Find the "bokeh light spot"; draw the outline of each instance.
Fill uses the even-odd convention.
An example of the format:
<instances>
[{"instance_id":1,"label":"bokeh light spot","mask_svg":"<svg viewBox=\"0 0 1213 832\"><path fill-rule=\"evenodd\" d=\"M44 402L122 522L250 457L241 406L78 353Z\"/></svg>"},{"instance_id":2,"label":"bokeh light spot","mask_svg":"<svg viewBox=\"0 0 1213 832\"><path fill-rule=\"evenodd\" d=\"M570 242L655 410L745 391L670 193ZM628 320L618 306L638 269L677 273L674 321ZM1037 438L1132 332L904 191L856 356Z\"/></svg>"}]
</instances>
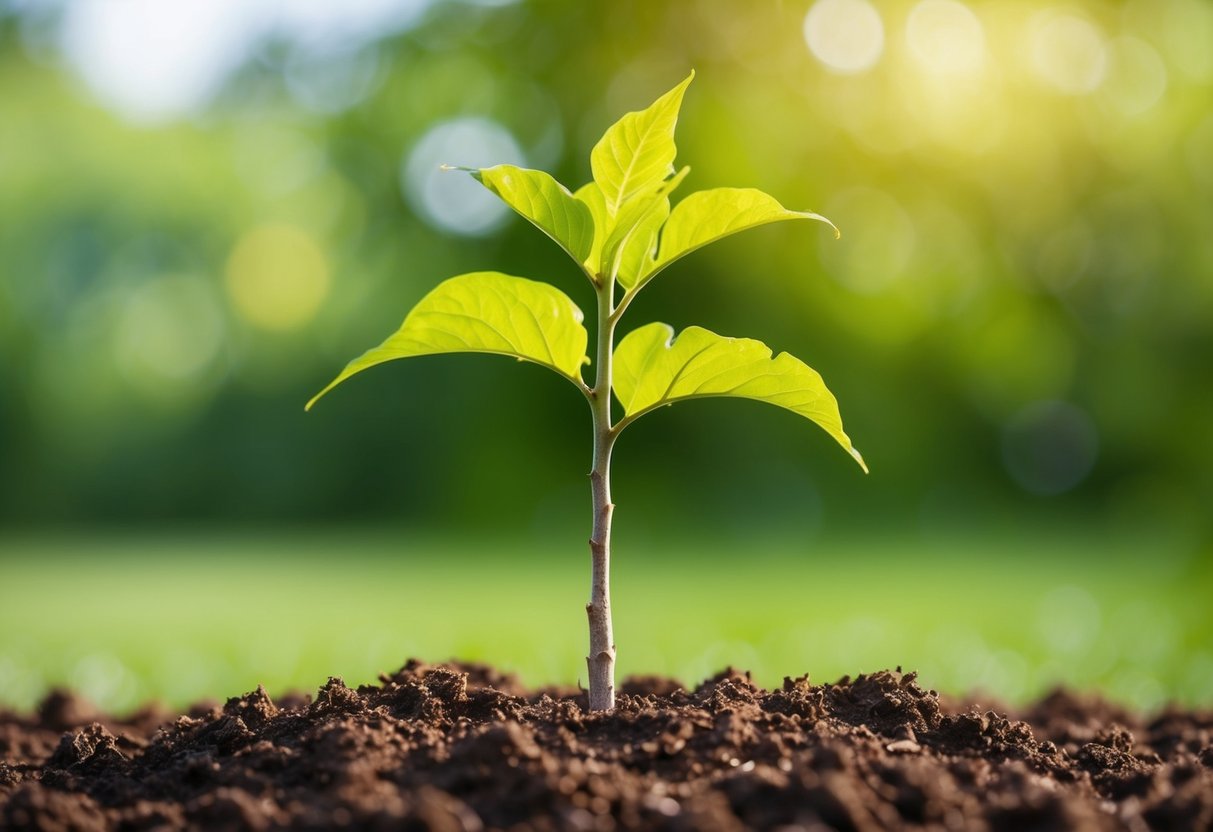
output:
<instances>
[{"instance_id":1,"label":"bokeh light spot","mask_svg":"<svg viewBox=\"0 0 1213 832\"><path fill-rule=\"evenodd\" d=\"M1107 72L1108 60L1107 48L1102 34L1092 22L1076 15L1045 10L1032 18L1029 35L1031 67L1040 79L1060 92L1077 95L1093 92L1103 81Z\"/></svg>"},{"instance_id":2,"label":"bokeh light spot","mask_svg":"<svg viewBox=\"0 0 1213 832\"><path fill-rule=\"evenodd\" d=\"M1042 238L1037 245L1033 263L1033 272L1043 285L1052 292L1062 294L1076 284L1085 274L1092 260L1095 239L1090 228L1082 219L1077 219L1052 231Z\"/></svg>"},{"instance_id":3,"label":"bokeh light spot","mask_svg":"<svg viewBox=\"0 0 1213 832\"><path fill-rule=\"evenodd\" d=\"M830 70L842 74L854 74L870 69L880 59L884 48L884 29L879 11L865 0L819 0L810 9L804 20L804 36L811 53Z\"/></svg>"},{"instance_id":4,"label":"bokeh light spot","mask_svg":"<svg viewBox=\"0 0 1213 832\"><path fill-rule=\"evenodd\" d=\"M1167 88L1168 80L1165 64L1155 49L1142 39L1126 36L1115 39L1110 45L1110 60L1108 74L1101 90L1102 94L1115 109L1127 116L1136 116L1150 109L1161 99Z\"/></svg>"},{"instance_id":5,"label":"bokeh light spot","mask_svg":"<svg viewBox=\"0 0 1213 832\"><path fill-rule=\"evenodd\" d=\"M300 130L264 122L245 122L237 126L234 133L233 154L236 170L242 180L268 197L281 197L299 190L322 174L325 169L325 155L318 143Z\"/></svg>"},{"instance_id":6,"label":"bokeh light spot","mask_svg":"<svg viewBox=\"0 0 1213 832\"><path fill-rule=\"evenodd\" d=\"M107 653L99 652L83 655L72 668L69 676L72 688L104 708L119 710L128 708L136 704L137 680L129 668L117 658Z\"/></svg>"},{"instance_id":7,"label":"bokeh light spot","mask_svg":"<svg viewBox=\"0 0 1213 832\"><path fill-rule=\"evenodd\" d=\"M432 0L345 0L339 4L314 0L171 0L74 0L66 3L35 4L63 8L60 40L63 48L80 76L105 102L136 121L158 121L181 116L207 105L263 42L305 43L310 49L356 53L368 43L415 24ZM365 65L351 64L287 69L292 92L306 106L327 112L348 104L349 98L368 83Z\"/></svg>"},{"instance_id":8,"label":"bokeh light spot","mask_svg":"<svg viewBox=\"0 0 1213 832\"><path fill-rule=\"evenodd\" d=\"M114 347L116 364L131 382L146 389L156 389L167 383L188 381L204 372L215 360L222 344L224 328L222 312L209 284L195 276L167 276L154 279L138 287L126 298L118 317Z\"/></svg>"},{"instance_id":9,"label":"bokeh light spot","mask_svg":"<svg viewBox=\"0 0 1213 832\"><path fill-rule=\"evenodd\" d=\"M1115 620L1109 628L1109 634L1120 646L1124 654L1147 666L1163 665L1169 656L1181 644L1181 625L1170 610L1148 598L1135 598L1116 611Z\"/></svg>"},{"instance_id":10,"label":"bokeh light spot","mask_svg":"<svg viewBox=\"0 0 1213 832\"><path fill-rule=\"evenodd\" d=\"M170 701L190 701L206 695L206 691L214 688L217 678L222 678L222 660L214 656L205 656L186 646L175 646L156 655L156 663L149 674L158 690Z\"/></svg>"},{"instance_id":11,"label":"bokeh light spot","mask_svg":"<svg viewBox=\"0 0 1213 832\"><path fill-rule=\"evenodd\" d=\"M245 320L262 329L280 331L296 329L311 321L328 295L330 287L329 267L325 255L312 237L298 228L282 224L270 224L253 229L240 239L229 257L225 277L226 289L234 307Z\"/></svg>"},{"instance_id":12,"label":"bokeh light spot","mask_svg":"<svg viewBox=\"0 0 1213 832\"><path fill-rule=\"evenodd\" d=\"M381 79L379 54L377 49L369 46L358 49L321 49L296 46L289 55L284 66L284 78L288 89L294 99L306 109L326 115L336 114L355 106L369 95Z\"/></svg>"},{"instance_id":13,"label":"bokeh light spot","mask_svg":"<svg viewBox=\"0 0 1213 832\"><path fill-rule=\"evenodd\" d=\"M1024 402L1054 399L1064 395L1073 381L1078 350L1071 329L1065 322L1039 310L1023 305L1014 295L1000 295L1000 311L984 315L980 324L965 340L966 349L957 353L956 358L967 371L967 381L975 403L993 418L1003 420L1021 408Z\"/></svg>"},{"instance_id":14,"label":"bokeh light spot","mask_svg":"<svg viewBox=\"0 0 1213 832\"><path fill-rule=\"evenodd\" d=\"M102 99L135 120L152 121L177 116L211 99L228 73L241 62L252 38L239 3L228 0L175 0L169 4L160 0L82 0L64 5L62 44L81 77Z\"/></svg>"},{"instance_id":15,"label":"bokeh light spot","mask_svg":"<svg viewBox=\"0 0 1213 832\"><path fill-rule=\"evenodd\" d=\"M485 117L462 117L435 125L416 143L401 169L401 185L412 205L431 224L443 230L466 236L484 236L497 229L508 215L509 209L496 197L465 172L441 170L441 166L487 167L502 164L525 165L524 155L516 139L500 124Z\"/></svg>"},{"instance_id":16,"label":"bokeh light spot","mask_svg":"<svg viewBox=\"0 0 1213 832\"><path fill-rule=\"evenodd\" d=\"M1151 713L1158 711L1167 701L1168 695L1160 680L1144 666L1124 666L1108 679L1107 694L1110 699L1133 703L1144 712Z\"/></svg>"},{"instance_id":17,"label":"bokeh light spot","mask_svg":"<svg viewBox=\"0 0 1213 832\"><path fill-rule=\"evenodd\" d=\"M28 666L21 656L10 654L0 654L0 700L13 707L32 711L47 685L40 673Z\"/></svg>"},{"instance_id":18,"label":"bokeh light spot","mask_svg":"<svg viewBox=\"0 0 1213 832\"><path fill-rule=\"evenodd\" d=\"M1125 30L1141 33L1159 48L1169 67L1185 80L1199 84L1207 84L1213 80L1213 4L1205 0L1133 0L1124 9Z\"/></svg>"},{"instance_id":19,"label":"bokeh light spot","mask_svg":"<svg viewBox=\"0 0 1213 832\"><path fill-rule=\"evenodd\" d=\"M912 10L906 23L906 40L910 53L919 64L930 71L941 74L969 74L980 70L984 63L986 51L984 34L980 21L970 9L955 0L922 0Z\"/></svg>"},{"instance_id":20,"label":"bokeh light spot","mask_svg":"<svg viewBox=\"0 0 1213 832\"><path fill-rule=\"evenodd\" d=\"M1213 655L1204 649L1190 656L1188 661L1182 689L1185 695L1193 700L1206 701L1210 691L1213 691Z\"/></svg>"},{"instance_id":21,"label":"bokeh light spot","mask_svg":"<svg viewBox=\"0 0 1213 832\"><path fill-rule=\"evenodd\" d=\"M1038 632L1050 652L1063 655L1072 655L1084 652L1092 646L1099 634L1103 617L1098 603L1087 590L1076 586L1062 586L1052 590L1040 600L1037 612L1036 623Z\"/></svg>"},{"instance_id":22,"label":"bokeh light spot","mask_svg":"<svg viewBox=\"0 0 1213 832\"><path fill-rule=\"evenodd\" d=\"M1203 184L1209 191L1213 191L1213 113L1209 113L1192 131L1185 142L1185 152L1188 168L1194 180Z\"/></svg>"},{"instance_id":23,"label":"bokeh light spot","mask_svg":"<svg viewBox=\"0 0 1213 832\"><path fill-rule=\"evenodd\" d=\"M1095 463L1098 447L1098 436L1094 424L1084 411L1071 404L1060 401L1041 401L1024 408L1005 424L1003 438L1003 458L1005 467L1015 481L1028 492L1044 496L1056 495L1071 490L1089 474Z\"/></svg>"},{"instance_id":24,"label":"bokeh light spot","mask_svg":"<svg viewBox=\"0 0 1213 832\"><path fill-rule=\"evenodd\" d=\"M914 224L909 215L893 197L881 190L863 187L845 190L831 199L825 213L847 231L840 244L820 247L819 253L830 275L841 284L860 294L877 294L884 291L904 274L915 249L917 235Z\"/></svg>"}]
</instances>

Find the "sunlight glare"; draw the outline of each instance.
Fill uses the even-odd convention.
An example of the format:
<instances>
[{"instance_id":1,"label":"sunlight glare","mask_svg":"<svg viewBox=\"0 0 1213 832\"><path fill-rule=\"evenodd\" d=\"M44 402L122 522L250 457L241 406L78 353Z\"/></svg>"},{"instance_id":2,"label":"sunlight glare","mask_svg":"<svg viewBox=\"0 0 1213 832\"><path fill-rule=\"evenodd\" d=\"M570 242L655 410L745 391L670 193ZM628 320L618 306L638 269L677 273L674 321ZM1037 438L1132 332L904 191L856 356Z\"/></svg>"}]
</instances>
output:
<instances>
[{"instance_id":1,"label":"sunlight glare","mask_svg":"<svg viewBox=\"0 0 1213 832\"><path fill-rule=\"evenodd\" d=\"M65 5L61 36L64 49L81 78L104 101L136 121L156 121L180 115L208 101L216 93L225 77L239 65L251 44L251 34L245 22L248 16L236 0L176 0L170 4L157 0L79 0Z\"/></svg>"},{"instance_id":2,"label":"sunlight glare","mask_svg":"<svg viewBox=\"0 0 1213 832\"><path fill-rule=\"evenodd\" d=\"M65 2L58 39L76 73L103 102L136 122L158 122L179 118L206 106L263 42L280 41L324 52L357 56L357 60L326 67L294 67L295 86L306 85L302 103L312 108L318 95L320 112L333 110L334 87L343 86L338 101L357 95L369 82L368 57L360 51L376 39L416 24L432 0L345 0L339 4L321 0L170 0L76 0Z\"/></svg>"}]
</instances>

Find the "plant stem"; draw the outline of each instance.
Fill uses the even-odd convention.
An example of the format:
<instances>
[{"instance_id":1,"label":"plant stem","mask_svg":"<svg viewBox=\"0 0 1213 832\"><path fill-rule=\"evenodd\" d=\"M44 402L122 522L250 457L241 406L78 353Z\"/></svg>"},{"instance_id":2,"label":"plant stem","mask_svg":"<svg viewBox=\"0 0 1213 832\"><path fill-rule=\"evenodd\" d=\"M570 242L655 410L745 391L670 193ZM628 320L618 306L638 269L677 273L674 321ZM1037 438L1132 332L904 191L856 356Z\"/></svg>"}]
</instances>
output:
<instances>
[{"instance_id":1,"label":"plant stem","mask_svg":"<svg viewBox=\"0 0 1213 832\"><path fill-rule=\"evenodd\" d=\"M606 278L598 288L597 377L591 396L594 436L593 468L590 475L593 507L593 525L590 542L592 565L590 597L586 609L589 624L590 646L587 664L589 679L589 708L593 711L611 710L614 706L614 673L616 653L612 629L609 583L610 533L613 508L610 491L610 459L616 435L611 423L611 396L614 319L614 281Z\"/></svg>"}]
</instances>

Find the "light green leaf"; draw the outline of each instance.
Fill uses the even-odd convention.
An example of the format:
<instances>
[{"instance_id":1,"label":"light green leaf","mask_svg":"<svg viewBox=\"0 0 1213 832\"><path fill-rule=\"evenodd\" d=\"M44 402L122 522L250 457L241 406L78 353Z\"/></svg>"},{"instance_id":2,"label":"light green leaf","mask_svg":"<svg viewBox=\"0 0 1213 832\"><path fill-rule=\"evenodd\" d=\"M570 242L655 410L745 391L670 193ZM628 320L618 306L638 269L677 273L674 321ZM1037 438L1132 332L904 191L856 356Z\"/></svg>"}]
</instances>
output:
<instances>
[{"instance_id":1,"label":"light green leaf","mask_svg":"<svg viewBox=\"0 0 1213 832\"><path fill-rule=\"evenodd\" d=\"M640 221L620 252L616 271L618 280L625 290L632 288L646 272L652 269L657 249L659 231L670 215L670 199L664 195Z\"/></svg>"},{"instance_id":2,"label":"light green leaf","mask_svg":"<svg viewBox=\"0 0 1213 832\"><path fill-rule=\"evenodd\" d=\"M547 173L504 164L472 172L475 177L508 205L555 241L581 265L589 256L594 237L595 228L594 219L588 207L577 199L562 185Z\"/></svg>"},{"instance_id":3,"label":"light green leaf","mask_svg":"<svg viewBox=\"0 0 1213 832\"><path fill-rule=\"evenodd\" d=\"M590 212L594 227L593 241L588 254L584 261L586 268L593 274L601 274L601 253L604 242L611 229L611 223L603 194L597 183L591 182L578 189L574 194L575 199L584 204Z\"/></svg>"},{"instance_id":4,"label":"light green leaf","mask_svg":"<svg viewBox=\"0 0 1213 832\"><path fill-rule=\"evenodd\" d=\"M594 180L601 188L609 215L614 216L628 199L646 187L664 179L672 173L676 151L674 133L683 96L694 75L693 71L684 81L644 110L627 114L609 128L591 152L591 167Z\"/></svg>"},{"instance_id":5,"label":"light green leaf","mask_svg":"<svg viewBox=\"0 0 1213 832\"><path fill-rule=\"evenodd\" d=\"M666 324L653 323L633 331L623 338L614 352L615 392L629 420L657 407L686 399L712 396L745 397L774 404L808 418L826 430L867 472L867 466L843 429L837 402L817 372L786 352L772 358L772 350L758 340L724 337L699 327L688 327L674 340L674 330Z\"/></svg>"},{"instance_id":6,"label":"light green leaf","mask_svg":"<svg viewBox=\"0 0 1213 832\"><path fill-rule=\"evenodd\" d=\"M679 185L690 170L685 167L671 178L655 183L634 196L622 207L603 246L601 256L603 273L614 275L625 288L630 288L639 277L639 270L651 257L659 228L669 215L669 194ZM629 271L622 268L625 260L637 270Z\"/></svg>"},{"instance_id":7,"label":"light green leaf","mask_svg":"<svg viewBox=\"0 0 1213 832\"><path fill-rule=\"evenodd\" d=\"M457 352L475 352L501 354L541 364L581 385L580 368L586 361L587 332L582 323L583 313L565 294L549 284L494 272L477 272L451 278L438 285L410 311L400 329L380 345L349 363L341 373L306 405L307 409L333 388L355 374L383 362L406 357Z\"/></svg>"},{"instance_id":8,"label":"light green leaf","mask_svg":"<svg viewBox=\"0 0 1213 832\"><path fill-rule=\"evenodd\" d=\"M774 198L756 189L748 188L718 188L693 193L675 206L662 232L659 252L651 271L642 277L647 280L674 261L699 248L724 237L751 228L778 221L804 219L822 222L834 228L836 238L839 232L828 219L816 213L787 210Z\"/></svg>"}]
</instances>

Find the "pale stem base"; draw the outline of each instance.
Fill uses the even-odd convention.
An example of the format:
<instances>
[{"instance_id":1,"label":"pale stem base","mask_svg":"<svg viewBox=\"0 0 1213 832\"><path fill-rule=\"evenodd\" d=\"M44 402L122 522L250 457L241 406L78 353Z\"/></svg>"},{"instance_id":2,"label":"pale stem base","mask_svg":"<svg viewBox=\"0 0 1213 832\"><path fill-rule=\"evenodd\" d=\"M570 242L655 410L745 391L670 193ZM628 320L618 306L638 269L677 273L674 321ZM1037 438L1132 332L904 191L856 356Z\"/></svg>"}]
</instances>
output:
<instances>
[{"instance_id":1,"label":"pale stem base","mask_svg":"<svg viewBox=\"0 0 1213 832\"><path fill-rule=\"evenodd\" d=\"M593 711L614 709L614 675L616 652L612 628L609 585L610 529L613 506L610 501L609 470L591 472L592 489L594 504L594 525L590 543L592 566L590 599L586 606L590 635L590 646L587 664L589 679L589 708Z\"/></svg>"}]
</instances>

